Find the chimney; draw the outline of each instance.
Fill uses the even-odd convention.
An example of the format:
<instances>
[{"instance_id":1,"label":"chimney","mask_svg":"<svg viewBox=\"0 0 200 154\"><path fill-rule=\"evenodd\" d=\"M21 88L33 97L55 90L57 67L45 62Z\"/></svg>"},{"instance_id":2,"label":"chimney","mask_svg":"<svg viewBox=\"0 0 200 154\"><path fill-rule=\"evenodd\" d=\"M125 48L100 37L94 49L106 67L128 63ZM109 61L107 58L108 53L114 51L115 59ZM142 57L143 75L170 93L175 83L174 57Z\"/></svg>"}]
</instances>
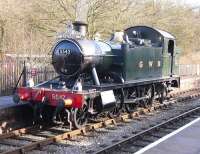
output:
<instances>
[{"instance_id":1,"label":"chimney","mask_svg":"<svg viewBox=\"0 0 200 154\"><path fill-rule=\"evenodd\" d=\"M80 21L77 21L73 22L73 29L76 31L80 32L82 36L86 37L88 25L85 23Z\"/></svg>"}]
</instances>

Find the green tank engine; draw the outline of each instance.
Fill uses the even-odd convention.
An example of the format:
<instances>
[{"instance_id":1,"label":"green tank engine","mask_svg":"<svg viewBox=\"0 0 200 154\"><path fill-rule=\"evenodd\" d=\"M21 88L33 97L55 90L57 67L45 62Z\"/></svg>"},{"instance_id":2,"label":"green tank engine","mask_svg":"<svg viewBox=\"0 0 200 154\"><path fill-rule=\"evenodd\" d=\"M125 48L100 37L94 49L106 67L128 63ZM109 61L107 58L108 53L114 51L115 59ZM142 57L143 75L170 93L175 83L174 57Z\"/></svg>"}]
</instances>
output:
<instances>
[{"instance_id":1,"label":"green tank engine","mask_svg":"<svg viewBox=\"0 0 200 154\"><path fill-rule=\"evenodd\" d=\"M75 79L79 77L83 74L86 74L92 78L96 86L101 86L99 85L104 84L104 80L107 76L111 76L115 78L118 78L117 82L121 83L135 80L141 80L148 79L148 80L161 78L168 77L172 77L176 73L174 70L176 66L175 58L176 54L174 48L175 50L175 39L172 35L167 32L149 27L145 26L137 26L135 27L131 27L125 30L123 34L118 36L113 35L113 38L108 42L104 42L100 41L80 39L76 40L67 38L65 39L59 40L53 48L52 53L52 57L53 65L58 74L67 78L72 77ZM173 84L177 85L180 83L175 83ZM115 39L118 39L117 43Z\"/></svg>"},{"instance_id":2,"label":"green tank engine","mask_svg":"<svg viewBox=\"0 0 200 154\"><path fill-rule=\"evenodd\" d=\"M35 121L48 121L56 123L67 123L77 128L81 127L87 123L88 118L95 118L102 113L107 113L109 117L113 117L118 116L121 112L125 110L130 113L134 111L139 106L144 107L148 107L152 105L154 100L158 100L161 104L174 87L180 87L180 78L176 72L178 63L177 58L179 53L174 49L176 48L175 37L167 32L147 26L139 26L131 27L121 32L116 32L109 41L89 40L82 36L86 34L87 30L87 24L77 22L73 24L73 28L67 36L63 35L55 44L52 49L52 63L55 70L59 76L56 78L32 87L19 87L15 98L16 102L23 101L30 101L34 107L34 117Z\"/></svg>"}]
</instances>

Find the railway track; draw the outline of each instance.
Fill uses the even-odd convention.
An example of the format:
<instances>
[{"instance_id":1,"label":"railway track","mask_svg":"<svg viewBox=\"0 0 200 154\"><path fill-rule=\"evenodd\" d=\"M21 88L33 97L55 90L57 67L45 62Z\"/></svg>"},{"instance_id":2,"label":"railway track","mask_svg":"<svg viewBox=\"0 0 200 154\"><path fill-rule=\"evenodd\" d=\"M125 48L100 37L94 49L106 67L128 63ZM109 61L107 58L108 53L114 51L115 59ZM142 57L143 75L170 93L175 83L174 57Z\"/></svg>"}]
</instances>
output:
<instances>
[{"instance_id":1,"label":"railway track","mask_svg":"<svg viewBox=\"0 0 200 154\"><path fill-rule=\"evenodd\" d=\"M131 114L124 114L119 117L115 119L107 119L103 121L96 123L90 124L86 126L81 129L79 129L71 131L69 129L65 128L60 129L55 127L43 129L25 128L24 128L7 133L0 136L0 153L7 154L15 153L18 154L24 153L35 149L39 149L44 146L49 144L58 142L62 140L70 139L75 136L80 135L86 135L86 133L95 130L99 128L105 127L108 125L115 125L120 122L124 122L128 119L136 119L140 117L140 115L151 112L153 110L159 109L160 108L164 108L168 105L178 102L187 100L199 97L199 89L193 89L187 91L175 93L171 95L171 100L163 104L157 104L147 109L140 109L137 111ZM3 149L2 146L7 146L7 148ZM16 142L11 142L10 140L14 140ZM181 97L178 96L181 95ZM20 142L22 141L23 143ZM106 149L105 150L107 153Z\"/></svg>"},{"instance_id":2,"label":"railway track","mask_svg":"<svg viewBox=\"0 0 200 154\"><path fill-rule=\"evenodd\" d=\"M107 147L102 149L102 150L95 152L96 154L109 153L117 154L118 153L134 153L153 142L166 135L181 127L195 119L199 117L200 117L200 107L196 107L198 108L192 109L180 115L170 119L162 123L152 127L148 129L138 133L131 135L133 136L128 137L125 139Z\"/></svg>"}]
</instances>

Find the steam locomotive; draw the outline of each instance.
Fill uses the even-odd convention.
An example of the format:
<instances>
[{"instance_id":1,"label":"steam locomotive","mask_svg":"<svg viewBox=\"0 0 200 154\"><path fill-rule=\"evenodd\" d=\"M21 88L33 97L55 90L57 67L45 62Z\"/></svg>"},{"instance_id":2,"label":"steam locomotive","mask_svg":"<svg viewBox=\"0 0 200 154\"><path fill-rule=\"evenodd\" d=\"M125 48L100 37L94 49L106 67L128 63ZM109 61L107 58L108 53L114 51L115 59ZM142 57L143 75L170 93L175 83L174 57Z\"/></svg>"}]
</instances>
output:
<instances>
[{"instance_id":1,"label":"steam locomotive","mask_svg":"<svg viewBox=\"0 0 200 154\"><path fill-rule=\"evenodd\" d=\"M177 74L178 54L175 49L175 38L167 32L147 26L137 26L131 27L121 32L116 32L109 41L93 40L86 39L87 28L87 24L80 22L74 22L70 31L71 35L64 35L60 36L52 49L52 65L59 76L49 81L30 87L27 86L18 88L14 100L17 102L29 102L33 105L35 121L52 122L57 123L68 124L72 127L79 128L86 124L90 118L94 118L103 113L112 118L118 116L123 111L131 113L139 106L146 107L151 106L155 98L162 104L172 87L179 87L180 83L180 78Z\"/></svg>"}]
</instances>

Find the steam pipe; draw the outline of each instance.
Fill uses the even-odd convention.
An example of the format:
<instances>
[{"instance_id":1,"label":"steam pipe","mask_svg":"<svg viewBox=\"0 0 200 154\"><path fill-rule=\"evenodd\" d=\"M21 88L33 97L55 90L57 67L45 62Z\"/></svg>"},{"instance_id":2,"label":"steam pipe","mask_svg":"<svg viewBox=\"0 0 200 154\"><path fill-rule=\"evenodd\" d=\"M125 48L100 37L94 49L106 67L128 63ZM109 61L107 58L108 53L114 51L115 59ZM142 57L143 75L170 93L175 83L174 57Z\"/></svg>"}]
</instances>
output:
<instances>
[{"instance_id":1,"label":"steam pipe","mask_svg":"<svg viewBox=\"0 0 200 154\"><path fill-rule=\"evenodd\" d=\"M92 69L92 73L95 84L95 85L100 86L100 82L97 74L96 69L94 66Z\"/></svg>"}]
</instances>

